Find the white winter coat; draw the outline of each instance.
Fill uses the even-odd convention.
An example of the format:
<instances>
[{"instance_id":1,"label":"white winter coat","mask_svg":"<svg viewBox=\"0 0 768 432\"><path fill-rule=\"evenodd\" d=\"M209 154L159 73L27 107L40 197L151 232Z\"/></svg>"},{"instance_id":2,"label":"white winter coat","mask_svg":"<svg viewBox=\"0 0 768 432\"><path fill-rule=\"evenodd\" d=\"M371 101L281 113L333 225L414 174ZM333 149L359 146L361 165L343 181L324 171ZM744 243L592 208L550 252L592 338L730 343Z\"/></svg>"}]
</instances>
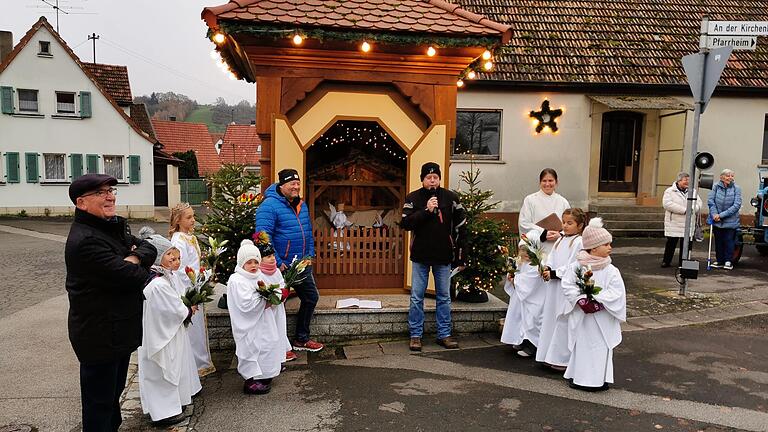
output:
<instances>
[{"instance_id":1,"label":"white winter coat","mask_svg":"<svg viewBox=\"0 0 768 432\"><path fill-rule=\"evenodd\" d=\"M666 189L663 195L663 206L665 210L664 228L666 237L673 237L682 238L685 227L685 217L687 201L687 194L679 190L676 184L671 184L673 185ZM703 203L698 195L694 190L694 195L696 199L693 210L694 217L697 217ZM695 220L693 218L690 229L690 235L693 236L695 225Z\"/></svg>"}]
</instances>

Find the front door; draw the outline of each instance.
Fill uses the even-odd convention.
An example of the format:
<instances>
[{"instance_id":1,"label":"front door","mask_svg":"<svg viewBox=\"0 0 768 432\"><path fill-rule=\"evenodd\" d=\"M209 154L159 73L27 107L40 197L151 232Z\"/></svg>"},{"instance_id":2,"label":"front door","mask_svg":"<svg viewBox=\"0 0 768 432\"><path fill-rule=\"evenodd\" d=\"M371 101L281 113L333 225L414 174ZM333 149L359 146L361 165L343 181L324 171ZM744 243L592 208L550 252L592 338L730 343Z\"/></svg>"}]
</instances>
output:
<instances>
[{"instance_id":1,"label":"front door","mask_svg":"<svg viewBox=\"0 0 768 432\"><path fill-rule=\"evenodd\" d=\"M167 165L156 162L154 166L154 205L158 207L168 207L168 192L167 169Z\"/></svg>"},{"instance_id":2,"label":"front door","mask_svg":"<svg viewBox=\"0 0 768 432\"><path fill-rule=\"evenodd\" d=\"M601 142L599 192L629 192L636 193L638 188L639 166L642 136L642 127L643 115L635 112L615 111L603 114Z\"/></svg>"}]
</instances>

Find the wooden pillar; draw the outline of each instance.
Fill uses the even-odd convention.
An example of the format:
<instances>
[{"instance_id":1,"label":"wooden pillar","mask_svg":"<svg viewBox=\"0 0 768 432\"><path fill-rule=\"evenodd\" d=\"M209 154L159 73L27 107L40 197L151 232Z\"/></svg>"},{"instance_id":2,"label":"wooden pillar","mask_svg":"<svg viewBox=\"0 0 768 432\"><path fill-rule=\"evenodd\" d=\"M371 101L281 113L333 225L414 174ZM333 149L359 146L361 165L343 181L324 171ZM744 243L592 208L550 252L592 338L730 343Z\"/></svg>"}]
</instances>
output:
<instances>
[{"instance_id":1,"label":"wooden pillar","mask_svg":"<svg viewBox=\"0 0 768 432\"><path fill-rule=\"evenodd\" d=\"M449 175L451 148L454 142L456 135L456 115L457 93L458 89L456 85L435 85L435 122L448 124L448 140L445 151L445 158L442 164L443 170L443 187L449 187Z\"/></svg>"},{"instance_id":2,"label":"wooden pillar","mask_svg":"<svg viewBox=\"0 0 768 432\"><path fill-rule=\"evenodd\" d=\"M280 114L281 84L281 77L257 77L256 86L257 95L256 100L256 124L257 132L262 144L262 150L260 160L259 158L262 178L261 191L265 191L273 181L272 174L272 165L271 161L273 152L273 144L272 135L273 121L274 115Z\"/></svg>"}]
</instances>

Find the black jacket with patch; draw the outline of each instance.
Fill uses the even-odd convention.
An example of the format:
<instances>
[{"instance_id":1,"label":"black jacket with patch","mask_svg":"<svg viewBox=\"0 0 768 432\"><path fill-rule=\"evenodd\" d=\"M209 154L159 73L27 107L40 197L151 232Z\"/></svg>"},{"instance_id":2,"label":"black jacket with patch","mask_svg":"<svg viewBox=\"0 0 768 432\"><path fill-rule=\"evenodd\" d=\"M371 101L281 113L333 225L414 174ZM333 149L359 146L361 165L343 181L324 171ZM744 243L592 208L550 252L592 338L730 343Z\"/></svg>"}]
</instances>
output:
<instances>
[{"instance_id":1,"label":"black jacket with patch","mask_svg":"<svg viewBox=\"0 0 768 432\"><path fill-rule=\"evenodd\" d=\"M143 289L149 276L149 269L158 254L154 246L131 235L130 228L123 217L117 217L112 220L105 220L78 209L66 242L65 255L67 273L66 284L70 305L68 320L69 339L78 358L83 363L96 363L112 361L131 353L142 343L142 315ZM136 255L142 264L136 265L123 260L130 255Z\"/></svg>"},{"instance_id":2,"label":"black jacket with patch","mask_svg":"<svg viewBox=\"0 0 768 432\"><path fill-rule=\"evenodd\" d=\"M449 190L439 187L433 190L429 190L423 187L407 195L405 200L401 225L403 229L412 232L410 259L415 262L430 265L441 265L452 264L456 266L464 264L464 253L466 241L466 213L456 194ZM436 196L438 200L438 207L433 213L426 210L427 202L432 196Z\"/></svg>"}]
</instances>

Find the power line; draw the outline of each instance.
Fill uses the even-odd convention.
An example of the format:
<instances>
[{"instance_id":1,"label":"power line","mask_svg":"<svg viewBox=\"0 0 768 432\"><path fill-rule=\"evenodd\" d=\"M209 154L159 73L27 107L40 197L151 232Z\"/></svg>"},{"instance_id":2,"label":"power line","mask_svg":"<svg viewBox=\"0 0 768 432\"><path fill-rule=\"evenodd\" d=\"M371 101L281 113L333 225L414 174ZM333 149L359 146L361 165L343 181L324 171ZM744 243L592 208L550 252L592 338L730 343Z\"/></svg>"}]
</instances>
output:
<instances>
[{"instance_id":1,"label":"power line","mask_svg":"<svg viewBox=\"0 0 768 432\"><path fill-rule=\"evenodd\" d=\"M120 45L101 35L101 40L106 44L144 62L161 69L176 76L187 80L196 82L218 91L238 98L245 99L240 95L236 94L224 89L213 86L208 82L199 79L190 75L184 73L164 64L145 56L142 54Z\"/></svg>"}]
</instances>

